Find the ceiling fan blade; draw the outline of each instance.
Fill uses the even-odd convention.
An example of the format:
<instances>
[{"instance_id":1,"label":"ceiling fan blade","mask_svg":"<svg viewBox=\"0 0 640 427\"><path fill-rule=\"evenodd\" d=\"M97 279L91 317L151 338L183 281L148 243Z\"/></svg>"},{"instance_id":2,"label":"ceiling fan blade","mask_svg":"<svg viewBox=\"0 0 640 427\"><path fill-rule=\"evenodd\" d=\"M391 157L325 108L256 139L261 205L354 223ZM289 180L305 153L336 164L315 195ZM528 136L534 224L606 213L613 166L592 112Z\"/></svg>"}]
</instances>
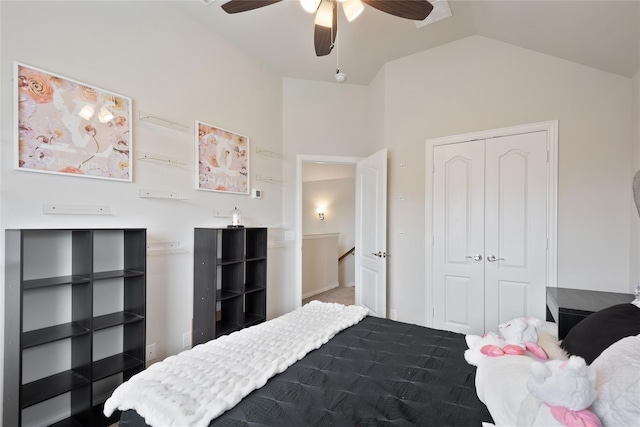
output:
<instances>
[{"instance_id":1,"label":"ceiling fan blade","mask_svg":"<svg viewBox=\"0 0 640 427\"><path fill-rule=\"evenodd\" d=\"M318 56L327 56L332 50L336 41L337 29L337 7L335 1L331 1L332 11L332 26L331 28L316 24L315 23L314 36L314 42L316 54Z\"/></svg>"},{"instance_id":2,"label":"ceiling fan blade","mask_svg":"<svg viewBox=\"0 0 640 427\"><path fill-rule=\"evenodd\" d=\"M266 6L282 1L283 0L231 0L221 6L224 11L230 14L248 11Z\"/></svg>"},{"instance_id":3,"label":"ceiling fan blade","mask_svg":"<svg viewBox=\"0 0 640 427\"><path fill-rule=\"evenodd\" d=\"M362 0L362 2L383 12L396 16L412 20L416 20L420 21L425 19L430 14L433 9L433 5L427 0Z\"/></svg>"}]
</instances>

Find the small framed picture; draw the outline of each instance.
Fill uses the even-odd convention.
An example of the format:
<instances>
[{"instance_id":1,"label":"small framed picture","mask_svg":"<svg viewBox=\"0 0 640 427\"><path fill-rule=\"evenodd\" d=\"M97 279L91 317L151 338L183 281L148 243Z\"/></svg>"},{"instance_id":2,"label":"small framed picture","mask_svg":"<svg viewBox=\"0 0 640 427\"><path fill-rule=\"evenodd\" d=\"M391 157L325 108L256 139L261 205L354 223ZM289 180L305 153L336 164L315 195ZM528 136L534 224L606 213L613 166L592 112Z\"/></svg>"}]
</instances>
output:
<instances>
[{"instance_id":1,"label":"small framed picture","mask_svg":"<svg viewBox=\"0 0 640 427\"><path fill-rule=\"evenodd\" d=\"M14 84L15 102L14 107L16 122L15 166L16 170L122 181L132 181L131 99L121 95L19 63L14 63Z\"/></svg>"},{"instance_id":2,"label":"small framed picture","mask_svg":"<svg viewBox=\"0 0 640 427\"><path fill-rule=\"evenodd\" d=\"M197 189L203 190L243 194L249 194L249 137L211 125L196 120L195 130L196 150Z\"/></svg>"}]
</instances>

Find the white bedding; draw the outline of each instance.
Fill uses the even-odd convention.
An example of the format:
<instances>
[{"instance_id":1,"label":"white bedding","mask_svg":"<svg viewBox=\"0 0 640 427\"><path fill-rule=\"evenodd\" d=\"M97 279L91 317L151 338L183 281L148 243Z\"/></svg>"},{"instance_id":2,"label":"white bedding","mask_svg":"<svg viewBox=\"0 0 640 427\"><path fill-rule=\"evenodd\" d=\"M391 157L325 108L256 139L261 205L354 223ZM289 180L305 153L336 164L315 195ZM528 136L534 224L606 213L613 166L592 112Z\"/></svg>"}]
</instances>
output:
<instances>
[{"instance_id":1,"label":"white bedding","mask_svg":"<svg viewBox=\"0 0 640 427\"><path fill-rule=\"evenodd\" d=\"M597 382L596 386L598 397L593 405L593 409L599 416L605 426L640 426L640 335L624 338L609 347L592 363L591 367L597 371Z\"/></svg>"},{"instance_id":2,"label":"white bedding","mask_svg":"<svg viewBox=\"0 0 640 427\"><path fill-rule=\"evenodd\" d=\"M469 363L476 365L476 389L479 399L487 405L496 426L503 426L507 427L520 426L562 427L564 425L553 417L550 407L544 404L533 396L527 385L532 375L531 364L540 362L531 357L506 355L499 357L479 356L469 349L465 356ZM595 371L595 390L597 397L589 409L601 420L603 427L640 427L640 335L622 338L602 352L593 362L588 369Z\"/></svg>"},{"instance_id":3,"label":"white bedding","mask_svg":"<svg viewBox=\"0 0 640 427\"><path fill-rule=\"evenodd\" d=\"M104 412L108 417L116 410L134 409L150 426L207 426L210 421L235 405L252 391L263 386L269 378L281 372L313 350L318 348L340 331L359 322L368 314L368 308L313 301L299 309L275 319L208 342L157 363L119 386L105 403Z\"/></svg>"}]
</instances>

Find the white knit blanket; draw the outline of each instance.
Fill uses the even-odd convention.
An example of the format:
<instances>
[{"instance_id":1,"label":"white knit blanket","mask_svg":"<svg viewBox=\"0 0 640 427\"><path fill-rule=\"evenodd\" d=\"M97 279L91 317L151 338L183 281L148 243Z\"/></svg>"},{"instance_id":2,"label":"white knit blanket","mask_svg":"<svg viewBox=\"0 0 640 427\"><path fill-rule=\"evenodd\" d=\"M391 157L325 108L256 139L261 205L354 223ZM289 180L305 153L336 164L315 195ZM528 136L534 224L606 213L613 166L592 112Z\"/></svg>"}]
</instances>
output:
<instances>
[{"instance_id":1,"label":"white knit blanket","mask_svg":"<svg viewBox=\"0 0 640 427\"><path fill-rule=\"evenodd\" d=\"M117 409L122 411L133 409L151 426L207 426L210 421L231 408L252 391L261 387L273 376L283 371L311 351L320 347L340 331L361 321L368 313L368 309L362 307L312 301L299 309L272 320L205 343L155 364L119 386L105 403L104 412L108 417Z\"/></svg>"}]
</instances>

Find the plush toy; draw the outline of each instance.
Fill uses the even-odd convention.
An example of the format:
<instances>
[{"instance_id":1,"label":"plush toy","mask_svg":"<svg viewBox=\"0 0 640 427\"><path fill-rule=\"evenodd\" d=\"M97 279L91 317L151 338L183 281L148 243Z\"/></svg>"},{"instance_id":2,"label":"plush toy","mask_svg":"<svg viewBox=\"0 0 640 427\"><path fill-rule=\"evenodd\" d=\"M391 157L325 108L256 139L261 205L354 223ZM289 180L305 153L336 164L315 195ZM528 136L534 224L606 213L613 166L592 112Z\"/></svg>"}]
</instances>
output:
<instances>
[{"instance_id":1,"label":"plush toy","mask_svg":"<svg viewBox=\"0 0 640 427\"><path fill-rule=\"evenodd\" d=\"M563 425L570 427L582 426L587 427L600 427L601 423L598 417L587 409L595 400L597 396L596 387L596 372L588 367L584 359L578 356L571 356L567 361L556 360L545 362L534 362L530 364L531 376L527 382L527 388L532 396L539 400L539 404L544 404L550 408L551 415ZM525 424L531 425L523 421L521 413L519 419Z\"/></svg>"},{"instance_id":2,"label":"plush toy","mask_svg":"<svg viewBox=\"0 0 640 427\"><path fill-rule=\"evenodd\" d=\"M528 318L515 318L506 323L498 325L500 334L509 345L521 347L523 351L527 350L540 359L545 360L549 358L544 349L538 345L538 341L539 337L537 328L543 325L543 322L535 318L530 317Z\"/></svg>"},{"instance_id":3,"label":"plush toy","mask_svg":"<svg viewBox=\"0 0 640 427\"><path fill-rule=\"evenodd\" d=\"M520 346L510 345L500 336L492 331L482 336L474 335L467 335L465 338L467 345L469 349L465 351L464 356L466 361L470 364L475 366L479 366L479 363L487 357L494 357L506 355L523 355L524 351Z\"/></svg>"}]
</instances>

